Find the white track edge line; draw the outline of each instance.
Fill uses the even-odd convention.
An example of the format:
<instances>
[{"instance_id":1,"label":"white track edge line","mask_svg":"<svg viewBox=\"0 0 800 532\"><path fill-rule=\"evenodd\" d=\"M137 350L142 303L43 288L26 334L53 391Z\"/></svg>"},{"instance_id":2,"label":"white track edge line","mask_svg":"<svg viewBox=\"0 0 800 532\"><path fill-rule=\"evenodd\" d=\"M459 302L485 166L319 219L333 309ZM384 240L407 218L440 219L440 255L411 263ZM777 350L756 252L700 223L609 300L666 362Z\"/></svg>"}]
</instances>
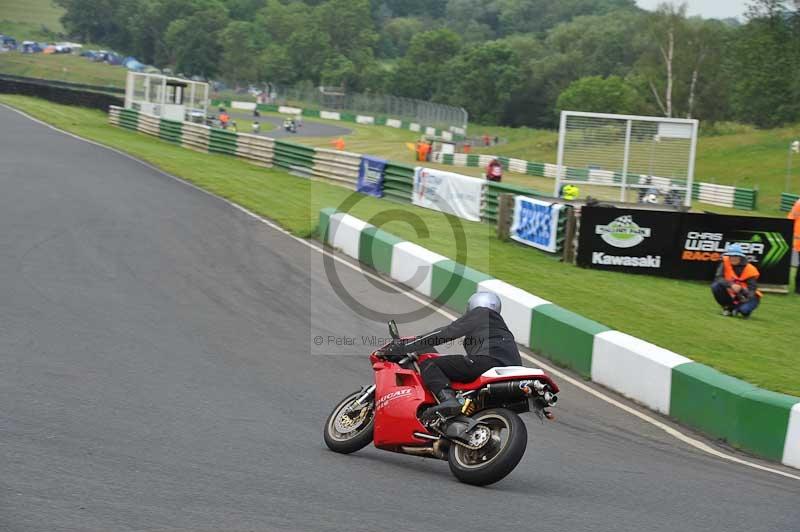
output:
<instances>
[{"instance_id":1,"label":"white track edge line","mask_svg":"<svg viewBox=\"0 0 800 532\"><path fill-rule=\"evenodd\" d=\"M225 198L212 193L184 179L168 173L149 163L118 149L79 136L51 125L7 104L0 103L1 106L11 110L35 122L73 138L110 150L159 173L224 202L233 207L309 248L329 256L338 262L388 287L392 288L413 300L432 309L450 320L454 320L457 316L435 306L405 288L399 287L383 278L365 270L338 256L322 246L296 236L273 222ZM703 442L684 433L650 416L624 404L588 386L582 382L523 352L521 356L539 367L580 389L660 429L669 435L699 450L722 459L756 469L800 481L800 476L751 462L720 451Z\"/></svg>"}]
</instances>

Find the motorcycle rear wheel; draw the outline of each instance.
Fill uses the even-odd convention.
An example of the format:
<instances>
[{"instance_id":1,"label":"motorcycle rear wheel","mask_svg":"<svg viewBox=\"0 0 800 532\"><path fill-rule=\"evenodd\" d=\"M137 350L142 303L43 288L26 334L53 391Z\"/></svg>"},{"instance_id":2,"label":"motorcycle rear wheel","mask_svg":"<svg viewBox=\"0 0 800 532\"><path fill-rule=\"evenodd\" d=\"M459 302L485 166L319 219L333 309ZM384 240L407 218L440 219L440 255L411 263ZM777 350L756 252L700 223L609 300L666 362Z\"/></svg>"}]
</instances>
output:
<instances>
[{"instance_id":1,"label":"motorcycle rear wheel","mask_svg":"<svg viewBox=\"0 0 800 532\"><path fill-rule=\"evenodd\" d=\"M527 446L527 432L525 424L515 412L501 408L482 411L472 416L490 431L489 440L483 447L474 451L456 444L452 445L448 457L448 462L452 473L461 482L473 485L482 486L497 482L509 474L521 461Z\"/></svg>"},{"instance_id":2,"label":"motorcycle rear wheel","mask_svg":"<svg viewBox=\"0 0 800 532\"><path fill-rule=\"evenodd\" d=\"M338 403L326 421L324 432L324 441L330 450L344 454L348 454L358 451L372 442L374 427L374 402L370 401L363 409L349 414L345 413L346 408L353 403L363 394L362 390L351 394Z\"/></svg>"}]
</instances>

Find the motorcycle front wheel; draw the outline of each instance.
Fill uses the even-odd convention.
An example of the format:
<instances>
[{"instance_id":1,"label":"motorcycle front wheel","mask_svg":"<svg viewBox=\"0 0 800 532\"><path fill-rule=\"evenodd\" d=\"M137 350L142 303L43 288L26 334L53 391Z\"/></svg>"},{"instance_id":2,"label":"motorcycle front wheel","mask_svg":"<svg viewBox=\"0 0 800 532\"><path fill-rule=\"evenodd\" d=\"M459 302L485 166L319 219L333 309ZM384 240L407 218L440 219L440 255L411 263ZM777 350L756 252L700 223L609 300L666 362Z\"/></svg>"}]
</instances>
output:
<instances>
[{"instance_id":1,"label":"motorcycle front wheel","mask_svg":"<svg viewBox=\"0 0 800 532\"><path fill-rule=\"evenodd\" d=\"M360 391L351 394L346 397L335 407L325 423L324 438L325 443L331 450L339 453L348 454L359 450L371 443L373 439L374 419L374 402L371 398L361 409L348 412L348 408L364 393Z\"/></svg>"},{"instance_id":2,"label":"motorcycle front wheel","mask_svg":"<svg viewBox=\"0 0 800 532\"><path fill-rule=\"evenodd\" d=\"M448 460L451 471L458 480L468 484L482 486L497 482L509 474L518 464L524 455L527 444L527 431L524 423L517 414L509 410L500 408L482 411L471 417L480 423L469 434L470 443L474 446L481 445L475 451L454 443L450 448Z\"/></svg>"}]
</instances>

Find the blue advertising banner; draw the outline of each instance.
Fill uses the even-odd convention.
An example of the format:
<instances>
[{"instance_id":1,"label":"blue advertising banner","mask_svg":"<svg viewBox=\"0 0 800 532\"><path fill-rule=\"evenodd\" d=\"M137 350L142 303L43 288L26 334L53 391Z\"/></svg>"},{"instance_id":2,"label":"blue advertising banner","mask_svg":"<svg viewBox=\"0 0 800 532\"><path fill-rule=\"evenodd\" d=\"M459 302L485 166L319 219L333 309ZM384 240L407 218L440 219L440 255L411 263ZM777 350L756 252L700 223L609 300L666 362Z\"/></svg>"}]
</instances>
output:
<instances>
[{"instance_id":1,"label":"blue advertising banner","mask_svg":"<svg viewBox=\"0 0 800 532\"><path fill-rule=\"evenodd\" d=\"M560 204L556 204L522 196L516 196L514 209L513 224L511 228L511 238L524 244L552 253L557 253L557 244L559 213L563 206Z\"/></svg>"},{"instance_id":2,"label":"blue advertising banner","mask_svg":"<svg viewBox=\"0 0 800 532\"><path fill-rule=\"evenodd\" d=\"M368 156L362 156L359 169L359 173L356 190L361 193L377 197L383 197L383 187L385 172L387 161L382 159Z\"/></svg>"}]
</instances>

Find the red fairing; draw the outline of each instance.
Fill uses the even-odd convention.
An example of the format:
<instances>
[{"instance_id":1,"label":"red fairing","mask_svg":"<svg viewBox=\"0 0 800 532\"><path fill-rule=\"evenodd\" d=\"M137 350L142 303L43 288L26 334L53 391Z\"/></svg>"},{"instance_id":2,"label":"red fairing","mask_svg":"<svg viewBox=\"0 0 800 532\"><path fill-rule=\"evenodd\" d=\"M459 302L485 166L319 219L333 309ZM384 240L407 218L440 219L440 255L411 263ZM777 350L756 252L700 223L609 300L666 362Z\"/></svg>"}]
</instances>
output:
<instances>
[{"instance_id":1,"label":"red fairing","mask_svg":"<svg viewBox=\"0 0 800 532\"><path fill-rule=\"evenodd\" d=\"M436 404L432 394L425 389L419 375L414 370L401 368L398 364L380 360L373 360L376 387L375 396L376 409L374 431L374 446L381 448L394 448L404 445L422 445L429 442L412 436L414 432L428 433L417 418L418 409L424 404Z\"/></svg>"}]
</instances>

